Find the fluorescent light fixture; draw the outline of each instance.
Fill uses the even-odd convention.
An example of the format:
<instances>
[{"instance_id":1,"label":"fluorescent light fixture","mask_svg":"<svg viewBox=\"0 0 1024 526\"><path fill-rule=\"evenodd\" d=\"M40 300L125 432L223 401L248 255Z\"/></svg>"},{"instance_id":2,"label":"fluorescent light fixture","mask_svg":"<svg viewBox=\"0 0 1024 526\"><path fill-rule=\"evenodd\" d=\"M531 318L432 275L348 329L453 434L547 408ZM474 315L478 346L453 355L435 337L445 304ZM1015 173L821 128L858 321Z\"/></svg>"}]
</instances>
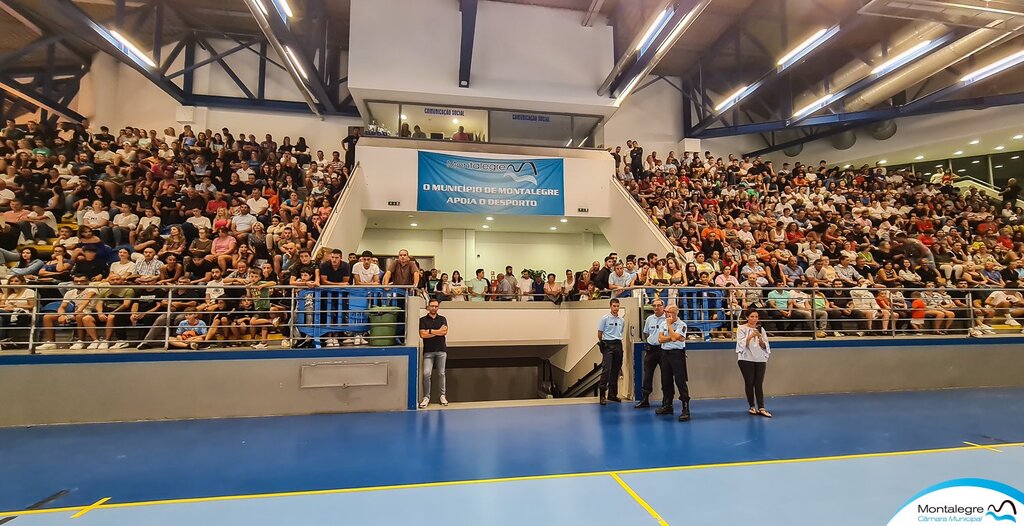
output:
<instances>
[{"instance_id":1,"label":"fluorescent light fixture","mask_svg":"<svg viewBox=\"0 0 1024 526\"><path fill-rule=\"evenodd\" d=\"M962 150L958 150L954 152L954 155L963 155L964 152Z\"/></svg>"},{"instance_id":2,"label":"fluorescent light fixture","mask_svg":"<svg viewBox=\"0 0 1024 526\"><path fill-rule=\"evenodd\" d=\"M258 8L265 17L270 15L266 7L263 2L263 0L254 0L254 1Z\"/></svg>"},{"instance_id":3,"label":"fluorescent light fixture","mask_svg":"<svg viewBox=\"0 0 1024 526\"><path fill-rule=\"evenodd\" d=\"M887 160L883 159L878 161L878 164L886 164L887 162Z\"/></svg>"},{"instance_id":4,"label":"fluorescent light fixture","mask_svg":"<svg viewBox=\"0 0 1024 526\"><path fill-rule=\"evenodd\" d=\"M794 64L838 33L840 28L836 25L829 28L822 28L796 46L776 62L780 70L784 70Z\"/></svg>"},{"instance_id":5,"label":"fluorescent light fixture","mask_svg":"<svg viewBox=\"0 0 1024 526\"><path fill-rule=\"evenodd\" d=\"M573 140L570 138L568 142L565 145L565 147L569 147L573 145L572 144Z\"/></svg>"},{"instance_id":6,"label":"fluorescent light fixture","mask_svg":"<svg viewBox=\"0 0 1024 526\"><path fill-rule=\"evenodd\" d=\"M494 219L494 217L490 216L488 216L484 219L488 221L493 221Z\"/></svg>"},{"instance_id":7,"label":"fluorescent light fixture","mask_svg":"<svg viewBox=\"0 0 1024 526\"><path fill-rule=\"evenodd\" d=\"M590 138L588 137L586 137L577 144L577 148L582 147L585 142Z\"/></svg>"},{"instance_id":8,"label":"fluorescent light fixture","mask_svg":"<svg viewBox=\"0 0 1024 526\"><path fill-rule=\"evenodd\" d=\"M645 32L644 35L637 45L635 51L641 52L650 42L663 28L670 13L670 9L666 7L651 24Z\"/></svg>"},{"instance_id":9,"label":"fluorescent light fixture","mask_svg":"<svg viewBox=\"0 0 1024 526\"><path fill-rule=\"evenodd\" d=\"M960 173L967 171L964 169L958 169L957 172Z\"/></svg>"},{"instance_id":10,"label":"fluorescent light fixture","mask_svg":"<svg viewBox=\"0 0 1024 526\"><path fill-rule=\"evenodd\" d=\"M1023 62L1024 62L1024 49L1009 56L969 73L960 79L961 82L973 83L984 79Z\"/></svg>"},{"instance_id":11,"label":"fluorescent light fixture","mask_svg":"<svg viewBox=\"0 0 1024 526\"><path fill-rule=\"evenodd\" d=\"M1001 151L1005 149L1005 146L1003 145L999 145L995 147L994 150L999 151Z\"/></svg>"},{"instance_id":12,"label":"fluorescent light fixture","mask_svg":"<svg viewBox=\"0 0 1024 526\"><path fill-rule=\"evenodd\" d=\"M750 91L751 85L744 85L729 95L714 108L715 112L720 112L742 99Z\"/></svg>"},{"instance_id":13,"label":"fluorescent light fixture","mask_svg":"<svg viewBox=\"0 0 1024 526\"><path fill-rule=\"evenodd\" d=\"M452 124L459 124L459 119L455 118L452 119Z\"/></svg>"},{"instance_id":14,"label":"fluorescent light fixture","mask_svg":"<svg viewBox=\"0 0 1024 526\"><path fill-rule=\"evenodd\" d=\"M1018 155L1011 157L1011 160L1016 160L1020 158L1020 156Z\"/></svg>"},{"instance_id":15,"label":"fluorescent light fixture","mask_svg":"<svg viewBox=\"0 0 1024 526\"><path fill-rule=\"evenodd\" d=\"M418 223L410 223L410 226L413 227L417 227L418 225Z\"/></svg>"},{"instance_id":16,"label":"fluorescent light fixture","mask_svg":"<svg viewBox=\"0 0 1024 526\"><path fill-rule=\"evenodd\" d=\"M407 120L407 116L405 114L401 114L400 116L401 120Z\"/></svg>"},{"instance_id":17,"label":"fluorescent light fixture","mask_svg":"<svg viewBox=\"0 0 1024 526\"><path fill-rule=\"evenodd\" d=\"M631 92L639 81L641 77L638 75L632 79L620 93L615 100L614 106L618 107L621 103Z\"/></svg>"},{"instance_id":18,"label":"fluorescent light fixture","mask_svg":"<svg viewBox=\"0 0 1024 526\"><path fill-rule=\"evenodd\" d=\"M294 15L292 10L287 0L274 0L278 5L287 18L292 18Z\"/></svg>"},{"instance_id":19,"label":"fluorescent light fixture","mask_svg":"<svg viewBox=\"0 0 1024 526\"><path fill-rule=\"evenodd\" d=\"M938 165L935 165L936 168L942 168L945 166L941 164Z\"/></svg>"},{"instance_id":20,"label":"fluorescent light fixture","mask_svg":"<svg viewBox=\"0 0 1024 526\"><path fill-rule=\"evenodd\" d=\"M485 229L489 229L489 225L485 225L487 224L481 226L483 227L481 228Z\"/></svg>"},{"instance_id":21,"label":"fluorescent light fixture","mask_svg":"<svg viewBox=\"0 0 1024 526\"><path fill-rule=\"evenodd\" d=\"M550 229L549 230L553 231L557 230L557 227L553 226L548 228Z\"/></svg>"},{"instance_id":22,"label":"fluorescent light fixture","mask_svg":"<svg viewBox=\"0 0 1024 526\"><path fill-rule=\"evenodd\" d=\"M793 118L800 118L808 114L818 110L828 105L835 98L836 94L828 94L802 108L793 114Z\"/></svg>"},{"instance_id":23,"label":"fluorescent light fixture","mask_svg":"<svg viewBox=\"0 0 1024 526\"><path fill-rule=\"evenodd\" d=\"M567 223L569 219L563 218L559 220L561 221L559 222L563 223Z\"/></svg>"},{"instance_id":24,"label":"fluorescent light fixture","mask_svg":"<svg viewBox=\"0 0 1024 526\"><path fill-rule=\"evenodd\" d=\"M980 162L980 160L976 160L972 161L972 164L979 164Z\"/></svg>"},{"instance_id":25,"label":"fluorescent light fixture","mask_svg":"<svg viewBox=\"0 0 1024 526\"><path fill-rule=\"evenodd\" d=\"M845 169L851 168L850 167L853 165L849 164L848 164L843 167Z\"/></svg>"},{"instance_id":26,"label":"fluorescent light fixture","mask_svg":"<svg viewBox=\"0 0 1024 526\"><path fill-rule=\"evenodd\" d=\"M980 140L976 139L969 142L970 145L976 145L980 143Z\"/></svg>"},{"instance_id":27,"label":"fluorescent light fixture","mask_svg":"<svg viewBox=\"0 0 1024 526\"><path fill-rule=\"evenodd\" d=\"M997 165L992 168L997 169L1003 168L1003 165Z\"/></svg>"},{"instance_id":28,"label":"fluorescent light fixture","mask_svg":"<svg viewBox=\"0 0 1024 526\"><path fill-rule=\"evenodd\" d=\"M914 158L916 160L923 160L924 158L924 156L923 155L919 155Z\"/></svg>"},{"instance_id":29,"label":"fluorescent light fixture","mask_svg":"<svg viewBox=\"0 0 1024 526\"><path fill-rule=\"evenodd\" d=\"M136 58L142 61L150 67L155 68L157 67L155 63L147 54L143 52L130 41L118 32L113 30L109 30L110 35L114 37L118 42L122 44L127 51Z\"/></svg>"},{"instance_id":30,"label":"fluorescent light fixture","mask_svg":"<svg viewBox=\"0 0 1024 526\"><path fill-rule=\"evenodd\" d=\"M668 36L662 43L656 51L656 55L660 55L666 51L675 42L679 35L688 25L697 12L703 8L698 4L679 21Z\"/></svg>"},{"instance_id":31,"label":"fluorescent light fixture","mask_svg":"<svg viewBox=\"0 0 1024 526\"><path fill-rule=\"evenodd\" d=\"M295 69L299 72L303 79L308 80L308 77L304 69L289 46L284 46L286 54Z\"/></svg>"},{"instance_id":32,"label":"fluorescent light fixture","mask_svg":"<svg viewBox=\"0 0 1024 526\"><path fill-rule=\"evenodd\" d=\"M927 176L931 176L932 174L932 172L927 172L923 175Z\"/></svg>"},{"instance_id":33,"label":"fluorescent light fixture","mask_svg":"<svg viewBox=\"0 0 1024 526\"><path fill-rule=\"evenodd\" d=\"M1011 139L1018 140L1024 139L1024 134L1019 134L1014 136Z\"/></svg>"},{"instance_id":34,"label":"fluorescent light fixture","mask_svg":"<svg viewBox=\"0 0 1024 526\"><path fill-rule=\"evenodd\" d=\"M883 74L893 70L917 58L924 53L933 41L931 39L922 41L878 66L871 71L872 74Z\"/></svg>"}]
</instances>

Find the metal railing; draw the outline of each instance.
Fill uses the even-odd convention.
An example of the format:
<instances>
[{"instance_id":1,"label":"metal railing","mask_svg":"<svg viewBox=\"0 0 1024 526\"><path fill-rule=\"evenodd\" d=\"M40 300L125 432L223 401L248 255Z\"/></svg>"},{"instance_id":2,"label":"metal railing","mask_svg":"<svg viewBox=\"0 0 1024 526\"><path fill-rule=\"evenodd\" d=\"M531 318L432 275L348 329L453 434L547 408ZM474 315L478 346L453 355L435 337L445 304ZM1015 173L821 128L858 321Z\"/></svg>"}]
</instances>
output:
<instances>
[{"instance_id":1,"label":"metal railing","mask_svg":"<svg viewBox=\"0 0 1024 526\"><path fill-rule=\"evenodd\" d=\"M190 285L131 285L95 282L54 284L10 284L0 287L0 350L39 353L71 351L84 352L119 350L227 349L241 347L260 349L276 346L287 349L308 347L313 348L366 345L381 346L402 345L405 339L406 297L419 292L405 286L334 286L300 287L255 282L242 284Z\"/></svg>"}]
</instances>

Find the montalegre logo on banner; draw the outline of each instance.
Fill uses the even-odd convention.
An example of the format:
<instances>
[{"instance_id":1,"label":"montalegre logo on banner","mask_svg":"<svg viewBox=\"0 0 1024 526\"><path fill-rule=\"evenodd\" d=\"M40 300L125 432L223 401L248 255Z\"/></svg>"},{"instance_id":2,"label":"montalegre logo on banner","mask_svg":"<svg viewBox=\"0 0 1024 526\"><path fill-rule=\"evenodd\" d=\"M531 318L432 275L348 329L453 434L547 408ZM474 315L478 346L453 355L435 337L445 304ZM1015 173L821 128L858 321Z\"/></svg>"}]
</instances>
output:
<instances>
[{"instance_id":1,"label":"montalegre logo on banner","mask_svg":"<svg viewBox=\"0 0 1024 526\"><path fill-rule=\"evenodd\" d=\"M417 210L422 211L524 215L564 215L564 172L562 159L496 159L463 157L431 152L418 151L418 195Z\"/></svg>"},{"instance_id":2,"label":"montalegre logo on banner","mask_svg":"<svg viewBox=\"0 0 1024 526\"><path fill-rule=\"evenodd\" d=\"M1015 488L999 482L985 479L972 478L951 480L925 489L907 501L889 522L887 526L906 526L939 523L977 523L989 525L1012 525L1024 521L1024 493Z\"/></svg>"}]
</instances>

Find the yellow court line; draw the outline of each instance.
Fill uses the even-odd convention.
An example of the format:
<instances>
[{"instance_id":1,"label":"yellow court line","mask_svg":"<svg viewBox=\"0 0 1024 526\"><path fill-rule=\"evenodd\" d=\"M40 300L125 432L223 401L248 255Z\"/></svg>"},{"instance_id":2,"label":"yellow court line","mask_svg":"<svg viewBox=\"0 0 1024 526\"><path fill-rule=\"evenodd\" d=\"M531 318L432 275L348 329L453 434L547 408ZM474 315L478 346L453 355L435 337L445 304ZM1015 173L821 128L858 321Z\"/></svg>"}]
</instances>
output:
<instances>
[{"instance_id":1,"label":"yellow court line","mask_svg":"<svg viewBox=\"0 0 1024 526\"><path fill-rule=\"evenodd\" d=\"M239 500L285 497L310 496L379 491L426 488L480 484L588 477L617 474L622 475L659 472L768 465L905 456L975 450L984 446L966 445L954 447L931 449L802 458L788 459L781 459L666 467L571 473L529 476L435 482L319 490L205 497L146 501L108 504L104 505L102 509ZM83 510L83 506L0 512L0 517L40 514ZM997 444L1003 448L1024 446L1024 442Z\"/></svg>"},{"instance_id":2,"label":"yellow court line","mask_svg":"<svg viewBox=\"0 0 1024 526\"><path fill-rule=\"evenodd\" d=\"M642 498L614 472L609 475L615 479L618 484L639 504L655 519L657 520L660 526L669 526L667 522Z\"/></svg>"},{"instance_id":3,"label":"yellow court line","mask_svg":"<svg viewBox=\"0 0 1024 526\"><path fill-rule=\"evenodd\" d=\"M110 500L110 497L106 497L101 499L89 506L82 509L78 512L70 517L71 519L75 519L79 518L92 511L100 507L104 503Z\"/></svg>"},{"instance_id":4,"label":"yellow court line","mask_svg":"<svg viewBox=\"0 0 1024 526\"><path fill-rule=\"evenodd\" d=\"M983 445L978 444L971 442L965 441L962 443L975 447L990 450L996 452L1002 453L1003 451L994 447Z\"/></svg>"}]
</instances>

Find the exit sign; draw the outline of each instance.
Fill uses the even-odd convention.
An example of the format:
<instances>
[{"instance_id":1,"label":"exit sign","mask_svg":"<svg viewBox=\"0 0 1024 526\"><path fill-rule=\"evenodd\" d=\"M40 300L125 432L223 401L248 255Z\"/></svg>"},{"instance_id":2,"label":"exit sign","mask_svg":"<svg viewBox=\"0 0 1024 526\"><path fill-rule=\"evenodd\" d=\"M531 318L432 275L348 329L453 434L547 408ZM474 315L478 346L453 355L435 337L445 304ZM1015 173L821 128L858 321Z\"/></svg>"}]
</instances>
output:
<instances>
[{"instance_id":1,"label":"exit sign","mask_svg":"<svg viewBox=\"0 0 1024 526\"><path fill-rule=\"evenodd\" d=\"M589 212L589 208L578 208L578 213L587 213Z\"/></svg>"},{"instance_id":2,"label":"exit sign","mask_svg":"<svg viewBox=\"0 0 1024 526\"><path fill-rule=\"evenodd\" d=\"M388 206L400 206L400 201L388 201Z\"/></svg>"}]
</instances>

